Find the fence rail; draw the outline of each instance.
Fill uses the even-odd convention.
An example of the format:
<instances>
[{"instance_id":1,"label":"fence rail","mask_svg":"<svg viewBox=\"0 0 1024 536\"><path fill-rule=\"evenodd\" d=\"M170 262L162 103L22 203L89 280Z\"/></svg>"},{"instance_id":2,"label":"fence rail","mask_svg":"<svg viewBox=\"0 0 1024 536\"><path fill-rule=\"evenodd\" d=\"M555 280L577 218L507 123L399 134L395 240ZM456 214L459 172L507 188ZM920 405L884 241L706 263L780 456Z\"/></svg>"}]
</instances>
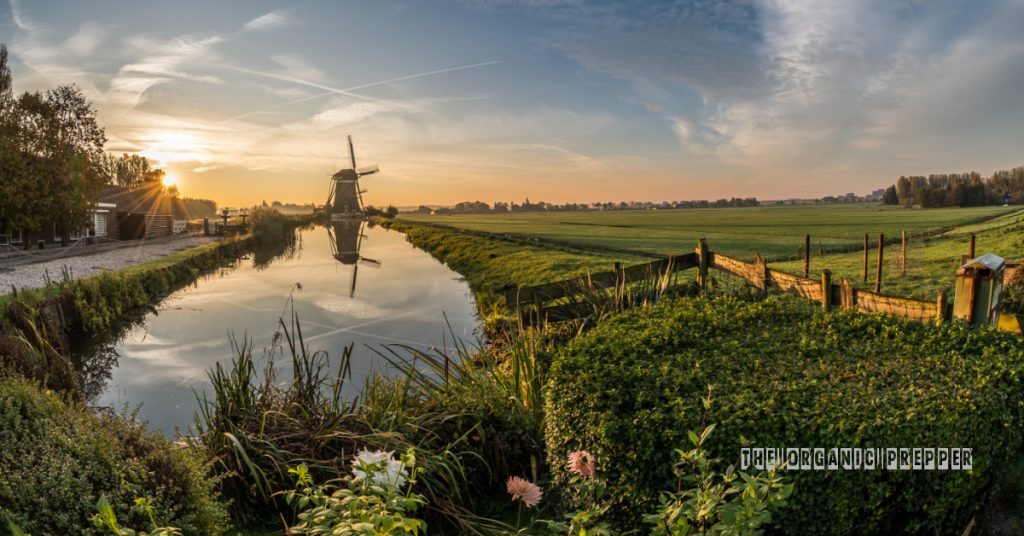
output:
<instances>
[{"instance_id":1,"label":"fence rail","mask_svg":"<svg viewBox=\"0 0 1024 536\"><path fill-rule=\"evenodd\" d=\"M944 322L950 320L952 311L946 290L940 290L932 301L888 295L854 287L846 279L833 283L831 271L825 269L819 278L804 277L769 268L766 260L758 254L751 263L708 250L707 242L702 239L694 253L672 256L652 262L622 268L616 263L612 270L535 286L505 288L508 306L520 311L524 318L543 319L548 317L562 319L571 318L574 312L586 310L575 305L573 298L598 288L618 288L627 284L693 268L698 268L697 280L702 289L706 289L711 269L734 275L750 282L761 292L773 288L819 303L827 310L831 308L854 309L871 312L879 312L924 322ZM1002 312L999 318L998 329L1018 333L1024 333L1024 316ZM563 302L568 299L570 303L547 304L553 302Z\"/></svg>"}]
</instances>

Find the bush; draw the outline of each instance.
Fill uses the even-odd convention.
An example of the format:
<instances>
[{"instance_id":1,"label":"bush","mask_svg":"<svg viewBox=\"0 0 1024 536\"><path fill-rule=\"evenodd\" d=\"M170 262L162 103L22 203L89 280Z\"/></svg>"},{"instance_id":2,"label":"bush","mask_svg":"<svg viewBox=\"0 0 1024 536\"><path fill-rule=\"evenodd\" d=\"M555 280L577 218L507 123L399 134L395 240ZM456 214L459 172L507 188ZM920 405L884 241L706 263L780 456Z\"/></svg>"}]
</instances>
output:
<instances>
[{"instance_id":1,"label":"bush","mask_svg":"<svg viewBox=\"0 0 1024 536\"><path fill-rule=\"evenodd\" d=\"M225 527L227 515L212 491L213 483L205 478L204 468L189 450L175 447L167 440L119 417L95 415L85 408L66 402L51 392L44 392L21 379L0 378L0 520L7 516L28 534L103 534L91 521L101 496L106 495L123 526L136 529L149 528L149 519L132 507L136 498L151 500L155 516L183 529L186 534L219 534Z\"/></svg>"},{"instance_id":2,"label":"bush","mask_svg":"<svg viewBox=\"0 0 1024 536\"><path fill-rule=\"evenodd\" d=\"M686 441L686 430L698 428L703 412L698 399L708 384L714 385L718 400L710 418L719 428L708 447L712 455L729 461L738 458L741 434L761 447L973 447L973 472L795 471L785 477L796 486L788 507L775 518L786 534L958 533L991 496L1001 468L1014 460L1021 446L1024 403L1021 377L1024 367L1024 341L1018 337L949 324L942 327L855 312L823 313L813 304L776 296L755 304L727 298L679 300L617 316L570 344L554 362L548 381L546 441L555 481L564 485L570 477L559 462L570 452L584 447L604 462L612 505L609 516L621 528L636 527L637 513L653 510L658 492L671 486L674 449Z\"/></svg>"}]
</instances>

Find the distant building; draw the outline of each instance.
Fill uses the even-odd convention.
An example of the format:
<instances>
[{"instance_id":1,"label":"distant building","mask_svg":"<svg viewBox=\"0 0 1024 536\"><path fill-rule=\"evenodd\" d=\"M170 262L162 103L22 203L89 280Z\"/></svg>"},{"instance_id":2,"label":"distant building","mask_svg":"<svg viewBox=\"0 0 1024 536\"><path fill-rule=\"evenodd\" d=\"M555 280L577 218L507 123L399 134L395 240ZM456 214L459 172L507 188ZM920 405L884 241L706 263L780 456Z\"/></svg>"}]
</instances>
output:
<instances>
[{"instance_id":1,"label":"distant building","mask_svg":"<svg viewBox=\"0 0 1024 536\"><path fill-rule=\"evenodd\" d=\"M153 184L131 189L118 186L107 186L101 193L99 201L116 205L116 234L112 235L118 239L123 240L164 237L172 235L175 231L184 229L188 216L184 205L180 199L166 195L158 182Z\"/></svg>"}]
</instances>

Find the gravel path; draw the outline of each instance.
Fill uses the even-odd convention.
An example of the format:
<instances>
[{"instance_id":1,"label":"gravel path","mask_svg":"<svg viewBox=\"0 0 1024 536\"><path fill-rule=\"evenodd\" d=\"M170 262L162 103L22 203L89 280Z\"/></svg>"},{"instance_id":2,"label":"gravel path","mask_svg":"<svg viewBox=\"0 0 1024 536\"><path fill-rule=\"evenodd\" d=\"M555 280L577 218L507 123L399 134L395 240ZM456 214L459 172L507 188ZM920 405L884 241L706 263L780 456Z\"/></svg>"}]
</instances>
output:
<instances>
[{"instance_id":1,"label":"gravel path","mask_svg":"<svg viewBox=\"0 0 1024 536\"><path fill-rule=\"evenodd\" d=\"M60 281L65 265L76 279L94 275L100 272L118 270L136 264L151 261L178 251L195 247L218 239L215 237L192 236L153 243L142 241L138 241L124 247L94 253L60 258L34 263L14 266L14 271L2 271L7 264L0 258L0 295L10 294L13 286L20 289L45 287L47 271L51 280Z\"/></svg>"}]
</instances>

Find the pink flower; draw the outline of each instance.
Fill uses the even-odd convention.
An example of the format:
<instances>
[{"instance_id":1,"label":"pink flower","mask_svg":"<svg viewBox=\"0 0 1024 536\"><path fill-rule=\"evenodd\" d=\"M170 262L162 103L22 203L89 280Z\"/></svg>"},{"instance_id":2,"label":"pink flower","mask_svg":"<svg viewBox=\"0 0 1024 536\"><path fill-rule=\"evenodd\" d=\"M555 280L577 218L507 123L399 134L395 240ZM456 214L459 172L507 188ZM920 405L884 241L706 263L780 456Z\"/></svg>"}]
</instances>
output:
<instances>
[{"instance_id":1,"label":"pink flower","mask_svg":"<svg viewBox=\"0 0 1024 536\"><path fill-rule=\"evenodd\" d=\"M570 453L567 466L571 472L583 477L592 477L595 473L594 457L586 450L581 450Z\"/></svg>"},{"instance_id":2,"label":"pink flower","mask_svg":"<svg viewBox=\"0 0 1024 536\"><path fill-rule=\"evenodd\" d=\"M523 478L512 476L507 481L507 491L512 497L512 501L520 501L527 507L533 507L540 503L543 493L541 488L535 484Z\"/></svg>"}]
</instances>

